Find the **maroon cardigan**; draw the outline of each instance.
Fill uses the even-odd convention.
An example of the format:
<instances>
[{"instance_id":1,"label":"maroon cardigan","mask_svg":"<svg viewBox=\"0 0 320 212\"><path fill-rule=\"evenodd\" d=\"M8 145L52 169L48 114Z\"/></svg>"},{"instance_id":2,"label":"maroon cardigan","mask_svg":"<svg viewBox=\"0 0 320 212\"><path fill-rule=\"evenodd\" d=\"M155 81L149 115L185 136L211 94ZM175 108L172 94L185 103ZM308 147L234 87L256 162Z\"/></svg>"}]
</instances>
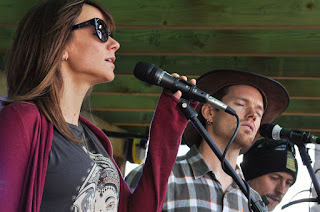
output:
<instances>
[{"instance_id":1,"label":"maroon cardigan","mask_svg":"<svg viewBox=\"0 0 320 212\"><path fill-rule=\"evenodd\" d=\"M53 125L40 113L34 104L25 102L17 102L5 107L0 111L0 205L1 211L24 211L28 212L39 211L41 202L49 156L52 143L53 131ZM182 133L187 123L187 121L183 115L177 105L178 101L171 93L163 92L159 100L158 105L153 118L150 130L150 140L148 153L142 176L135 191L131 193L129 188L122 177L120 181L120 198L118 211L146 211L148 212L161 211L167 188L167 181L175 161ZM114 163L111 143L105 134L93 124L81 116L80 121L87 125L94 133L103 145L112 159ZM120 176L122 175L119 169L116 165Z\"/></svg>"}]
</instances>

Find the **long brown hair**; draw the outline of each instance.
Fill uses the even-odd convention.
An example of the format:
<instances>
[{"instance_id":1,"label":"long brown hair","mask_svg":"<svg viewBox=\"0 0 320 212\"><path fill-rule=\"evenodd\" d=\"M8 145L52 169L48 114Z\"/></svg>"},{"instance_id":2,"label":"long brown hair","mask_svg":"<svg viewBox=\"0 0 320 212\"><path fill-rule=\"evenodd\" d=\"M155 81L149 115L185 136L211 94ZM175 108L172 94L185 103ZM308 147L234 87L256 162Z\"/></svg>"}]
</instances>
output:
<instances>
[{"instance_id":1,"label":"long brown hair","mask_svg":"<svg viewBox=\"0 0 320 212\"><path fill-rule=\"evenodd\" d=\"M35 6L24 16L17 29L16 34L7 62L6 67L8 94L7 98L4 102L5 105L19 101L32 101L62 135L74 142L80 141L73 135L64 118L60 106L60 100L63 83L63 79L60 70L61 59L66 45L72 35L71 29L81 12L83 4L88 4L93 6L100 10L105 17L109 28L114 31L114 22L110 13L101 4L88 0L48 0L41 2Z\"/></svg>"}]
</instances>

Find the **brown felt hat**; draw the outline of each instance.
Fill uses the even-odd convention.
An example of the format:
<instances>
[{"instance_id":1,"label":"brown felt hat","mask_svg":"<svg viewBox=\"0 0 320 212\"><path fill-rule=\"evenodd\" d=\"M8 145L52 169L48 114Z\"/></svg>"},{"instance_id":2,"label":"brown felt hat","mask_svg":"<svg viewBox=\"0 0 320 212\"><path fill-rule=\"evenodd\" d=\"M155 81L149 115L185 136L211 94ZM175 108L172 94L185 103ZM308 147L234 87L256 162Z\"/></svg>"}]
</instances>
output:
<instances>
[{"instance_id":1,"label":"brown felt hat","mask_svg":"<svg viewBox=\"0 0 320 212\"><path fill-rule=\"evenodd\" d=\"M265 104L265 111L261 121L261 124L273 122L272 121L276 118L283 112L286 110L289 104L289 96L287 90L278 82L274 80L264 76L254 73L235 70L215 70L206 73L201 76L197 79L197 88L213 96L216 92L225 87L233 85L250 85L258 89L262 94L264 98ZM199 146L202 140L200 135L195 128L191 122L189 122L184 132L183 137L183 142L187 144L190 148L193 145ZM203 122L204 119L201 113L201 109L203 104L199 104L196 109L198 116L199 120ZM259 136L259 131L255 137L255 141Z\"/></svg>"}]
</instances>

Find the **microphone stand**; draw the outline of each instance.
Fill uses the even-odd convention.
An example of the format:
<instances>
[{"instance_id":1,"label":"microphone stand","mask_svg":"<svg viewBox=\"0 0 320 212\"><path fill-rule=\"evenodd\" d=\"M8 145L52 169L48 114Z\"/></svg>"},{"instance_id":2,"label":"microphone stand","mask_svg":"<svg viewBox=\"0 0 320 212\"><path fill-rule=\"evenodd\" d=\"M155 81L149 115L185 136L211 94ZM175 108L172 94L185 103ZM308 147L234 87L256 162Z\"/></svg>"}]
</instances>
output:
<instances>
[{"instance_id":1,"label":"microphone stand","mask_svg":"<svg viewBox=\"0 0 320 212\"><path fill-rule=\"evenodd\" d=\"M312 162L307 150L306 145L303 141L303 137L304 139L306 135L307 137L309 133L305 132L301 135L301 138L291 139L290 141L298 146L299 152L304 165L306 166L310 176L316 192L317 193L317 197L315 198L307 198L290 202L284 205L283 205L281 209L285 209L285 208L297 203L308 202L317 202L319 205L320 201L320 197L319 199L320 193L320 186L315 174L315 173L311 165Z\"/></svg>"},{"instance_id":2,"label":"microphone stand","mask_svg":"<svg viewBox=\"0 0 320 212\"><path fill-rule=\"evenodd\" d=\"M208 133L202 124L197 117L198 115L196 111L191 107L188 101L182 98L180 98L179 106L186 118L191 121L201 135L205 140L221 162L222 162L223 158L222 153L209 135ZM251 192L247 190L251 188L249 187L247 188L245 184L241 178L237 175L235 171L227 160L223 161L224 162L225 168L227 172L233 179L239 187L241 191L245 194L247 198L251 200L250 205L252 210L256 212L264 212L267 210L262 206L262 201L258 200L254 200L256 199L254 197L249 195L250 193Z\"/></svg>"}]
</instances>

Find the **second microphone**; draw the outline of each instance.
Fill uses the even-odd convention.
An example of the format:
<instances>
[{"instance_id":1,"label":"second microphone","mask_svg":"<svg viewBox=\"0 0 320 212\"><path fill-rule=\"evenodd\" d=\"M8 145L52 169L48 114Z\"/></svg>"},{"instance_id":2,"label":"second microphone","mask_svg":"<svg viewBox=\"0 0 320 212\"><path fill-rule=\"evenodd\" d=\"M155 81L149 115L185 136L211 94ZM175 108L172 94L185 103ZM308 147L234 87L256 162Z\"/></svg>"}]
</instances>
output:
<instances>
[{"instance_id":1,"label":"second microphone","mask_svg":"<svg viewBox=\"0 0 320 212\"><path fill-rule=\"evenodd\" d=\"M236 113L232 108L201 90L191 83L184 80L180 78L175 78L171 75L166 72L153 64L151 64L144 62L138 62L135 67L134 72L134 76L140 80L146 83L158 86L171 90L172 92L176 92L179 89L182 93L184 98L188 99L192 99L198 101L202 103L206 103L211 105L218 109L222 110L234 116Z\"/></svg>"}]
</instances>

